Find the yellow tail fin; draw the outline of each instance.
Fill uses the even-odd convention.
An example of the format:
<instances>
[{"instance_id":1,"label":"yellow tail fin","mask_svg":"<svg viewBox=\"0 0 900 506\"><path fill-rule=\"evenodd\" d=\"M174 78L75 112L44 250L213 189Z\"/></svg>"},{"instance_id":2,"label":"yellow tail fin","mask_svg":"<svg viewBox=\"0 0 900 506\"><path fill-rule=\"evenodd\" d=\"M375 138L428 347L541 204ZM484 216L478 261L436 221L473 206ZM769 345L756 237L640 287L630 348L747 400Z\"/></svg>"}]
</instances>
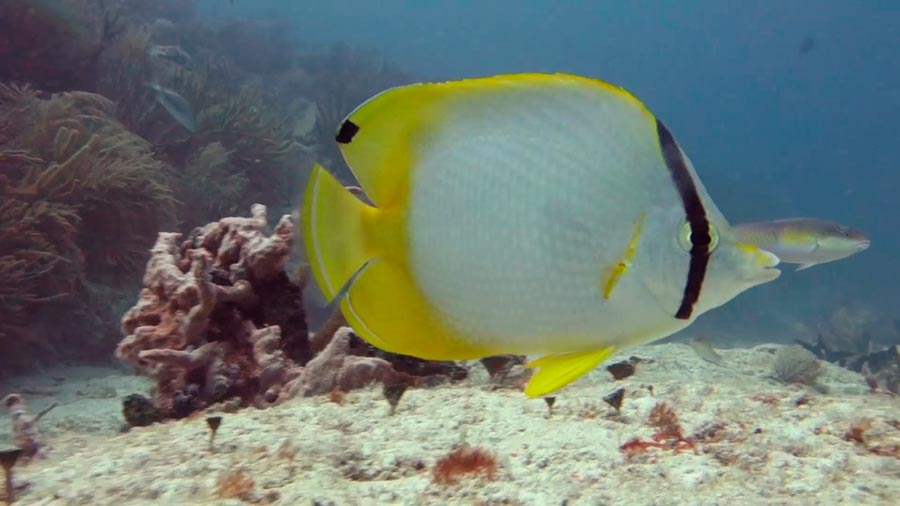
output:
<instances>
[{"instance_id":1,"label":"yellow tail fin","mask_svg":"<svg viewBox=\"0 0 900 506\"><path fill-rule=\"evenodd\" d=\"M348 322L363 339L384 350L423 358L441 360L478 358L498 353L492 349L462 340L440 322L416 286L406 264L404 231L400 217L363 203L321 166L316 165L311 174L304 198L301 219L307 254L313 275L328 300L341 296L341 309Z\"/></svg>"},{"instance_id":2,"label":"yellow tail fin","mask_svg":"<svg viewBox=\"0 0 900 506\"><path fill-rule=\"evenodd\" d=\"M318 163L311 172L304 197L301 215L301 223L308 261L316 281L327 299L331 301L356 272L373 256L369 239L365 231L364 219L375 210L357 198Z\"/></svg>"}]
</instances>

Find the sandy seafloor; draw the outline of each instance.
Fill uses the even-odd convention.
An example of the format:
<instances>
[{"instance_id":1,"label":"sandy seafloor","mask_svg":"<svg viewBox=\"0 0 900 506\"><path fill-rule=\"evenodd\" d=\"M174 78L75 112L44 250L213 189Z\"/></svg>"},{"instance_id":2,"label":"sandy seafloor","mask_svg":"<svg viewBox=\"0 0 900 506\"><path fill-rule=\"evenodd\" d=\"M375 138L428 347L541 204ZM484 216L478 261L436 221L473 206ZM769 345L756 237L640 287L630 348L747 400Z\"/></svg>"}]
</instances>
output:
<instances>
[{"instance_id":1,"label":"sandy seafloor","mask_svg":"<svg viewBox=\"0 0 900 506\"><path fill-rule=\"evenodd\" d=\"M726 367L703 362L686 344L635 347L612 359L617 361L632 355L651 360L628 379L614 382L603 366L559 394L552 417L542 399L527 399L519 390L491 390L484 368L472 362L470 379L460 384L406 392L395 416L388 416L388 407L378 387L349 393L339 405L325 397L300 399L266 410L249 409L225 414L213 454L207 449L208 433L204 416L121 432L121 397L149 389L149 382L113 369L81 368L47 371L41 377L20 378L0 384L0 395L24 389L35 412L55 400L61 404L40 423L50 450L46 459L17 468L16 480L29 482L16 505L238 505L248 503L286 505L496 504L527 505L593 505L610 504L685 505L817 504L896 505L900 499L900 458L874 455L869 449L900 444L900 398L869 391L859 375L828 364L821 380L828 393L801 386L784 386L769 377L776 345L723 351ZM629 458L619 447L634 437L649 438L656 430L646 424L650 409L661 400L667 401L679 416L686 435L705 432L717 435L683 451L651 449ZM454 486L432 483L432 467L437 460L461 442L496 452L500 468L493 481L484 478L464 479ZM234 469L242 469L253 479L253 492L238 500L218 497L218 480ZM867 447L842 438L852 423L868 418ZM602 401L602 397L622 385L627 393L620 416Z\"/></svg>"}]
</instances>

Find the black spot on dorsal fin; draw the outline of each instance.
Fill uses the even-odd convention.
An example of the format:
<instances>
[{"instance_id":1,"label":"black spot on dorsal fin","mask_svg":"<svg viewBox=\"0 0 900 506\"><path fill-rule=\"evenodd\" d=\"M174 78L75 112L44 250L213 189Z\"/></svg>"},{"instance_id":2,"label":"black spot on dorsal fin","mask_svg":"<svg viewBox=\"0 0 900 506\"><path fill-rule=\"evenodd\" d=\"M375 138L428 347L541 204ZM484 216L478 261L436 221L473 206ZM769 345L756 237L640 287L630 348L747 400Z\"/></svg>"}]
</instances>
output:
<instances>
[{"instance_id":1,"label":"black spot on dorsal fin","mask_svg":"<svg viewBox=\"0 0 900 506\"><path fill-rule=\"evenodd\" d=\"M352 140L355 135L360 131L360 127L351 121L346 119L341 125L336 136L336 142L343 144L349 144Z\"/></svg>"}]
</instances>

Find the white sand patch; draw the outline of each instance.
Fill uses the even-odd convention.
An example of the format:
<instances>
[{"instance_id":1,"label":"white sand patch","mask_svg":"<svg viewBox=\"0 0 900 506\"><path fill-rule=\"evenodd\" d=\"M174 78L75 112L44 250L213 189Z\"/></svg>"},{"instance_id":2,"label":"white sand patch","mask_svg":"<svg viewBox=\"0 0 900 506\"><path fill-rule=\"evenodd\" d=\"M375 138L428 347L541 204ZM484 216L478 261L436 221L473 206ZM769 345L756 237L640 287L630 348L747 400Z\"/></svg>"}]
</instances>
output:
<instances>
[{"instance_id":1,"label":"white sand patch","mask_svg":"<svg viewBox=\"0 0 900 506\"><path fill-rule=\"evenodd\" d=\"M798 386L784 386L769 378L776 345L723 351L725 368L703 361L684 343L632 348L612 362L634 355L654 362L641 364L636 375L616 383L602 367L558 395L552 418L543 400L529 400L517 391L491 391L478 363L472 363L472 379L460 385L407 392L393 417L378 388L348 393L342 406L321 398L298 399L274 408L225 414L212 454L207 450L208 432L203 416L119 433L122 395L146 391L146 381L107 371L77 379L57 370L50 376L68 376L57 388L61 405L41 422L50 450L48 459L18 468L17 477L30 483L17 505L237 505L249 502L280 505L503 504L521 505L640 504L657 505L842 504L893 505L900 495L900 458L876 455L871 450L900 444L900 398L870 393L859 375L828 364L820 380L829 393ZM500 467L494 480L463 478L457 485L439 485L431 482L434 463L461 442L495 452ZM707 435L681 451L651 448L629 457L619 447L635 437L647 442L657 430L646 423L651 408L665 400L677 413L685 436ZM221 477L238 468L253 480L253 492L240 499L223 499L216 495ZM852 424L864 417L873 421L866 433L868 447L842 438ZM620 386L627 390L619 416L601 398ZM72 391L107 393L114 389L116 397L97 398ZM28 396L37 411L45 398ZM0 394L10 393L7 382Z\"/></svg>"}]
</instances>

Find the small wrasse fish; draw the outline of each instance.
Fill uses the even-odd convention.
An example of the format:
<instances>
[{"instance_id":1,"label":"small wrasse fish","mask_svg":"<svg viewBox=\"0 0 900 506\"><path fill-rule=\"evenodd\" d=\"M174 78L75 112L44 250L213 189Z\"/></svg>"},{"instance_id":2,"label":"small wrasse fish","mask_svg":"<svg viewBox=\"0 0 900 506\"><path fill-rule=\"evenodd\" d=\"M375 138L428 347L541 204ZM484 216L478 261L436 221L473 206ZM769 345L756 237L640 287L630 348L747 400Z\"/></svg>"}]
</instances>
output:
<instances>
[{"instance_id":1,"label":"small wrasse fish","mask_svg":"<svg viewBox=\"0 0 900 506\"><path fill-rule=\"evenodd\" d=\"M327 299L338 300L345 319L363 339L384 350L432 360L464 360L504 354L539 356L527 366L537 369L524 392L531 397L544 396L580 378L620 348L661 339L689 325L699 315L726 302L751 287L774 280L780 275L777 256L738 240L669 130L632 93L601 80L565 74L514 74L437 83L421 83L389 89L365 101L342 121L335 135L340 151L372 205L363 202L319 164L311 172L300 212L305 250L314 278Z\"/></svg>"},{"instance_id":2,"label":"small wrasse fish","mask_svg":"<svg viewBox=\"0 0 900 506\"><path fill-rule=\"evenodd\" d=\"M782 263L801 264L796 270L801 270L817 265L848 257L867 249L870 244L869 238L862 233L849 227L834 222L813 218L790 218L778 220L734 225L733 229L739 240L755 245L778 256Z\"/></svg>"},{"instance_id":3,"label":"small wrasse fish","mask_svg":"<svg viewBox=\"0 0 900 506\"><path fill-rule=\"evenodd\" d=\"M195 132L197 128L197 122L195 114L189 101L175 91L165 88L154 82L150 82L145 85L156 93L156 99L159 104L163 106L166 110L178 123L191 132Z\"/></svg>"}]
</instances>

